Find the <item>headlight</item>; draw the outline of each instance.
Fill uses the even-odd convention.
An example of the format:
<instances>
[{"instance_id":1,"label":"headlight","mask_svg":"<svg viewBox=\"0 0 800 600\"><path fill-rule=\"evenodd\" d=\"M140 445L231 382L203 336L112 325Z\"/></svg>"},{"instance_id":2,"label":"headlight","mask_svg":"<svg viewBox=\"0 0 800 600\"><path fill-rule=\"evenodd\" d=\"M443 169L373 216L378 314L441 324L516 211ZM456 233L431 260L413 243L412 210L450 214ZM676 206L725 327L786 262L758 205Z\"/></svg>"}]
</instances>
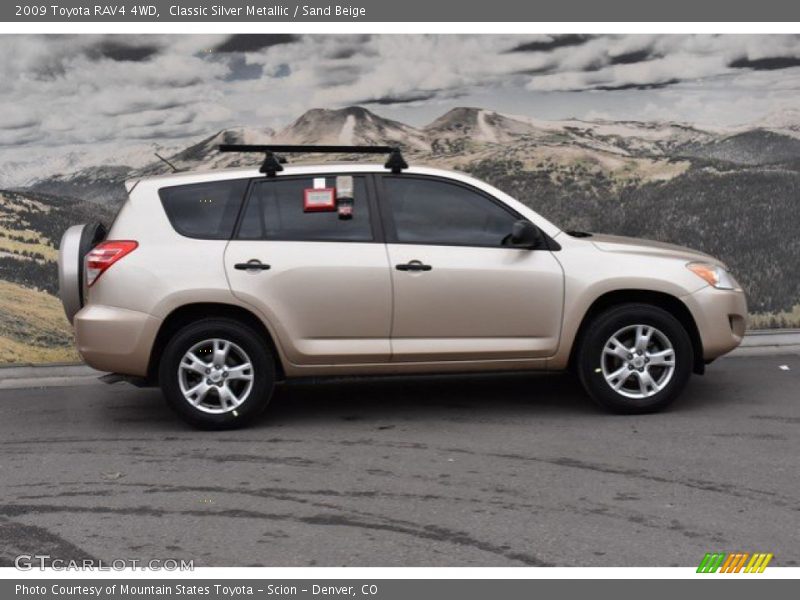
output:
<instances>
[{"instance_id":1,"label":"headlight","mask_svg":"<svg viewBox=\"0 0 800 600\"><path fill-rule=\"evenodd\" d=\"M688 269L704 280L710 285L718 289L727 290L740 290L741 288L739 284L727 270L720 266L708 263L697 262L693 262L686 265Z\"/></svg>"}]
</instances>

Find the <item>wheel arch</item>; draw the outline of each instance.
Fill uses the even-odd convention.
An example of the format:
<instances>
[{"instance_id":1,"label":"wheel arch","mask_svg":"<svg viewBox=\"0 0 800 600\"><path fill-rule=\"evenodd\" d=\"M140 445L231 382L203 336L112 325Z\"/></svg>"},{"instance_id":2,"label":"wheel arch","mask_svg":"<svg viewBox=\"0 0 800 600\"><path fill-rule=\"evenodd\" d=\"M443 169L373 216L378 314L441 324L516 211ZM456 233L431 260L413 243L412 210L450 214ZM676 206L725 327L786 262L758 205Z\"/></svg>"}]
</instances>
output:
<instances>
[{"instance_id":1,"label":"wheel arch","mask_svg":"<svg viewBox=\"0 0 800 600\"><path fill-rule=\"evenodd\" d=\"M568 365L570 369L574 367L577 351L588 326L596 316L608 309L619 305L633 303L648 304L662 309L669 313L680 322L689 335L692 345L694 357L693 371L698 374L704 373L705 365L703 358L703 345L697 325L688 307L679 298L667 293L649 290L633 289L624 289L606 292L598 297L589 307L583 317L570 352Z\"/></svg>"},{"instance_id":2,"label":"wheel arch","mask_svg":"<svg viewBox=\"0 0 800 600\"><path fill-rule=\"evenodd\" d=\"M262 320L255 314L246 308L231 304L208 302L200 302L183 305L174 309L163 321L154 340L148 365L147 380L152 383L157 383L159 366L164 349L173 335L186 325L203 318L229 318L245 324L262 336L273 355L275 362L276 374L279 380L285 379L285 372L280 353L271 333Z\"/></svg>"}]
</instances>

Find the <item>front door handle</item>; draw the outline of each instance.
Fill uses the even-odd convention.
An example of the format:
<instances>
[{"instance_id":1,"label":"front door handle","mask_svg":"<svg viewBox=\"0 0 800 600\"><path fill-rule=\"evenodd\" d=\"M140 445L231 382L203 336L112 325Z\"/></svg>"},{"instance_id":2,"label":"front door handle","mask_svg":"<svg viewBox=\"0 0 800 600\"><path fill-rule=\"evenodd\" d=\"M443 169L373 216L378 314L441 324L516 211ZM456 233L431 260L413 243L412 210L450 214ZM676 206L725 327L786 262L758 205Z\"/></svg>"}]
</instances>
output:
<instances>
[{"instance_id":1,"label":"front door handle","mask_svg":"<svg viewBox=\"0 0 800 600\"><path fill-rule=\"evenodd\" d=\"M269 270L271 267L271 265L262 263L257 259L252 259L245 263L236 263L233 267L237 270Z\"/></svg>"},{"instance_id":2,"label":"front door handle","mask_svg":"<svg viewBox=\"0 0 800 600\"><path fill-rule=\"evenodd\" d=\"M425 264L418 260L413 260L405 264L400 264L396 265L396 269L400 271L428 271L432 270L432 266Z\"/></svg>"}]
</instances>

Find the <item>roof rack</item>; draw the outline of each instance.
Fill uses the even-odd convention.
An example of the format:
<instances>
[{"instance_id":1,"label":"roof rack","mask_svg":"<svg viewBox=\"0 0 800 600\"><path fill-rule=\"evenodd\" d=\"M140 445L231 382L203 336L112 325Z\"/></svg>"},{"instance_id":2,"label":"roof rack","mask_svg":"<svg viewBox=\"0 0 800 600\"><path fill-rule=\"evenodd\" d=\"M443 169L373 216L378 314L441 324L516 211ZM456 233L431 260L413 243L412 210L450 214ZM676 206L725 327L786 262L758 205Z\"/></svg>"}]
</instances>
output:
<instances>
[{"instance_id":1,"label":"roof rack","mask_svg":"<svg viewBox=\"0 0 800 600\"><path fill-rule=\"evenodd\" d=\"M237 144L224 144L219 146L219 152L237 152L260 153L266 154L259 171L273 178L277 173L283 170L282 163L286 161L274 153L329 153L390 154L384 166L394 174L398 174L409 167L402 155L399 147L387 146L322 145L259 145Z\"/></svg>"}]
</instances>

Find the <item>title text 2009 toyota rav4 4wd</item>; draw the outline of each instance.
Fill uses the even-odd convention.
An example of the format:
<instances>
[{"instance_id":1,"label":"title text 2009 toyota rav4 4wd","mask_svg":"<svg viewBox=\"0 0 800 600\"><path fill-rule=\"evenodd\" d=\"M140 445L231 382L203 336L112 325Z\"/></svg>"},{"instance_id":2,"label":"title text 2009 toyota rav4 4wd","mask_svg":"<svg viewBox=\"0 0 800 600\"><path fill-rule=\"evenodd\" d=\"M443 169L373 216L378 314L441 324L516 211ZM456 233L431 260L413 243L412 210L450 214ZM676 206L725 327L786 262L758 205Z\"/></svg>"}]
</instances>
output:
<instances>
[{"instance_id":1,"label":"title text 2009 toyota rav4 4wd","mask_svg":"<svg viewBox=\"0 0 800 600\"><path fill-rule=\"evenodd\" d=\"M705 254L667 244L594 234L568 234L500 190L463 174L428 168L409 168L395 151L388 163L282 167L272 151L292 151L292 147L234 148L268 152L262 169L171 174L127 183L129 196L107 234L100 225L71 227L60 247L60 290L83 359L95 368L159 383L170 406L192 424L213 429L249 423L267 404L276 380L306 376L573 369L595 402L617 413L640 413L662 409L680 393L691 373L740 344L745 330L746 306L743 291L721 262ZM346 152L375 148L318 148Z\"/></svg>"}]
</instances>

